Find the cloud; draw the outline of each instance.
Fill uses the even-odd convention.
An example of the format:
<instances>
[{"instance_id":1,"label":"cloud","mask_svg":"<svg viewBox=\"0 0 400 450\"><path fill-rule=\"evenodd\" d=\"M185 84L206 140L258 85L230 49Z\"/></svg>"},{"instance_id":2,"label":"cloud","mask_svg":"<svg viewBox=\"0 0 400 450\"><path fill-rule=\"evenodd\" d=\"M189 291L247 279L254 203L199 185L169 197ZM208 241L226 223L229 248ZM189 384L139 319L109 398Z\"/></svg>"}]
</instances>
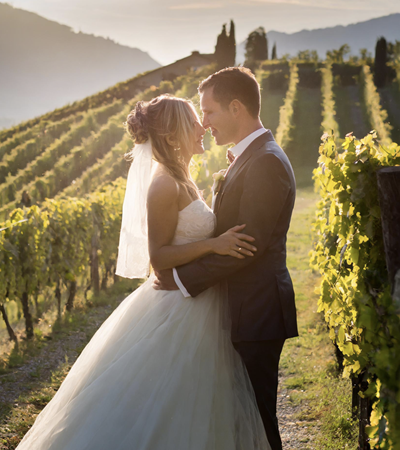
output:
<instances>
[{"instance_id":1,"label":"cloud","mask_svg":"<svg viewBox=\"0 0 400 450\"><path fill-rule=\"evenodd\" d=\"M173 10L189 10L208 9L218 9L226 7L226 4L222 3L195 3L189 4L190 3L187 4L170 6L168 9Z\"/></svg>"},{"instance_id":2,"label":"cloud","mask_svg":"<svg viewBox=\"0 0 400 450\"><path fill-rule=\"evenodd\" d=\"M285 6L283 5L293 6L293 5L318 9L338 9L352 11L374 11L379 9L374 1L354 0L351 3L347 0L326 0L322 1L318 0L249 0L244 1L238 0L233 3L244 5L278 5Z\"/></svg>"}]
</instances>

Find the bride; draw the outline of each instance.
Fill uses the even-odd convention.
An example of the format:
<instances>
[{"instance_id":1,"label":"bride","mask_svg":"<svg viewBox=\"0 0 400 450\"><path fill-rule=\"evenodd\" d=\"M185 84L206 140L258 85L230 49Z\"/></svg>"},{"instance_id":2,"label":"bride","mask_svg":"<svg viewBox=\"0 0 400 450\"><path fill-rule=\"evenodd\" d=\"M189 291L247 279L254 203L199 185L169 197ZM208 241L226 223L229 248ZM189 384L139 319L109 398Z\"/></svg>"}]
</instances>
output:
<instances>
[{"instance_id":1,"label":"bride","mask_svg":"<svg viewBox=\"0 0 400 450\"><path fill-rule=\"evenodd\" d=\"M16 449L25 450L270 450L247 373L230 340L230 325L225 293L222 285L208 289L194 299L184 298L180 291L166 291L153 289L154 275L125 299L102 325L80 355L54 397L40 414ZM127 129L137 144L130 153L133 160L128 176L124 205L117 268L117 274L131 278L144 277L149 274L149 261L155 270L177 267L209 253L245 258L253 255L252 237L240 233L244 226L234 228L214 239L215 216L203 200L189 173L189 165L192 155L203 152L202 139L205 131L192 104L186 100L169 96L160 96L148 102L139 102L127 118Z\"/></svg>"}]
</instances>

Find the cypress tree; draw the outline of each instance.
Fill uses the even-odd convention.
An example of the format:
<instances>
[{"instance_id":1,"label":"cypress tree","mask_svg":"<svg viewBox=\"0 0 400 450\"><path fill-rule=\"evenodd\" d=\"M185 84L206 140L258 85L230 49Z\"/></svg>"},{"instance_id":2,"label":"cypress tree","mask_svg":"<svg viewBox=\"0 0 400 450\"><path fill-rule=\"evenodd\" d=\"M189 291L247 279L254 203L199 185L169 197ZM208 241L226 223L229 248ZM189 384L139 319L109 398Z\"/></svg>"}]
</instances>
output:
<instances>
[{"instance_id":1,"label":"cypress tree","mask_svg":"<svg viewBox=\"0 0 400 450\"><path fill-rule=\"evenodd\" d=\"M276 43L274 42L273 48L272 51L271 59L273 60L277 59Z\"/></svg>"},{"instance_id":2,"label":"cypress tree","mask_svg":"<svg viewBox=\"0 0 400 450\"><path fill-rule=\"evenodd\" d=\"M387 43L385 38L381 37L377 42L375 50L374 78L375 85L379 88L384 87L386 82L387 76Z\"/></svg>"},{"instance_id":3,"label":"cypress tree","mask_svg":"<svg viewBox=\"0 0 400 450\"><path fill-rule=\"evenodd\" d=\"M217 43L215 49L215 53L214 53L217 64L218 69L233 66L235 65L236 54L235 27L233 22L231 19L229 37L226 30L226 24L223 25L222 30L220 34L217 39Z\"/></svg>"},{"instance_id":4,"label":"cypress tree","mask_svg":"<svg viewBox=\"0 0 400 450\"><path fill-rule=\"evenodd\" d=\"M215 49L215 56L218 68L221 69L229 65L229 49L228 51L229 45L229 38L226 31L226 24L224 24L221 33L218 35L217 42Z\"/></svg>"},{"instance_id":5,"label":"cypress tree","mask_svg":"<svg viewBox=\"0 0 400 450\"><path fill-rule=\"evenodd\" d=\"M236 49L235 30L235 26L233 21L232 19L230 23L229 42L229 66L235 66L236 58Z\"/></svg>"}]
</instances>

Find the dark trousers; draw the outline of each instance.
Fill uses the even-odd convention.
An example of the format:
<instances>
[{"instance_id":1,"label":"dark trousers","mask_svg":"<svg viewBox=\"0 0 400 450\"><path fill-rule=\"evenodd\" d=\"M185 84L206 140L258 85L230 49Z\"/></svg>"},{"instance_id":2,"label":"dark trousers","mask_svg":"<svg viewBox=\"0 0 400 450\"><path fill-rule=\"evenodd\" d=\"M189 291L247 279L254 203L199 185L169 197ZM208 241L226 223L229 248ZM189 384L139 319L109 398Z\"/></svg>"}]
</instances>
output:
<instances>
[{"instance_id":1,"label":"dark trousers","mask_svg":"<svg viewBox=\"0 0 400 450\"><path fill-rule=\"evenodd\" d=\"M233 343L236 350L240 355L245 365L254 390L257 403L269 442L271 446L272 450L282 450L282 444L280 436L276 414L278 379L278 371L279 361L284 342L281 338L276 340L249 342L241 342Z\"/></svg>"}]
</instances>

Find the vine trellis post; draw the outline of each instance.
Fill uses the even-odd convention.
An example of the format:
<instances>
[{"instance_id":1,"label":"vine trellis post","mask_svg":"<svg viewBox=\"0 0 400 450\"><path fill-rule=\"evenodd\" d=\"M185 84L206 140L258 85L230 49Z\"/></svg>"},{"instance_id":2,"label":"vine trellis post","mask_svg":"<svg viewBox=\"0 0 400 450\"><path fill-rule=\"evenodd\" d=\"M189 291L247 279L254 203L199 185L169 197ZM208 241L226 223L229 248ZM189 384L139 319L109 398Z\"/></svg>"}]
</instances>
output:
<instances>
[{"instance_id":1,"label":"vine trellis post","mask_svg":"<svg viewBox=\"0 0 400 450\"><path fill-rule=\"evenodd\" d=\"M396 279L400 283L399 277L400 265L400 166L382 168L378 172L377 177L378 181L379 197L381 210L382 226L386 260L389 277L392 287L392 295L400 288L400 286L396 286Z\"/></svg>"}]
</instances>

